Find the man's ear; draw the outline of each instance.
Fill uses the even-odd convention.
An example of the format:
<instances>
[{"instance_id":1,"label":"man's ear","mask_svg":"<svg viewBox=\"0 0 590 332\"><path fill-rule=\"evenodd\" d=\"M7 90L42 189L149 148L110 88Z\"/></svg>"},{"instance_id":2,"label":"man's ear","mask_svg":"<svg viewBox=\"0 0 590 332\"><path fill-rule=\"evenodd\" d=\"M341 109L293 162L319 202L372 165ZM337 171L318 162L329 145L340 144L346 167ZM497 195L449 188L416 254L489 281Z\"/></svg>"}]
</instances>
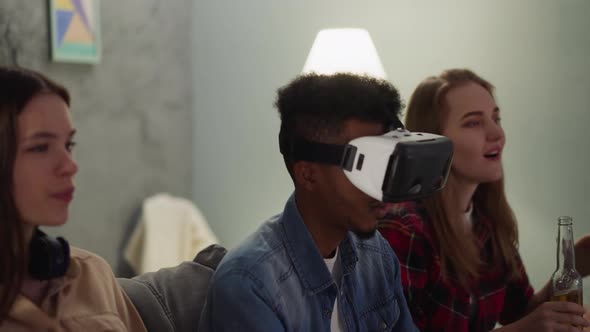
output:
<instances>
[{"instance_id":1,"label":"man's ear","mask_svg":"<svg viewBox=\"0 0 590 332\"><path fill-rule=\"evenodd\" d=\"M317 174L317 169L315 164L307 161L299 161L293 164L293 174L296 185L309 191L313 191L317 182L316 178Z\"/></svg>"}]
</instances>

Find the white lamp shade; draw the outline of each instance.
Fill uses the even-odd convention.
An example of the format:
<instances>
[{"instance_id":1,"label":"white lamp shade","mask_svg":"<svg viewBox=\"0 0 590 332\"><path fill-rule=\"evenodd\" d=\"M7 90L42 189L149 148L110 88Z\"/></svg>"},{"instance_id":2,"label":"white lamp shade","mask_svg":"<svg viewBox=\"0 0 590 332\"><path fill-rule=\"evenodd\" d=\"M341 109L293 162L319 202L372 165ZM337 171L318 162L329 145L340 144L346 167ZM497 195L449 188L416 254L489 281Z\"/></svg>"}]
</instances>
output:
<instances>
[{"instance_id":1,"label":"white lamp shade","mask_svg":"<svg viewBox=\"0 0 590 332\"><path fill-rule=\"evenodd\" d=\"M345 28L347 29L331 29L321 30L317 35L305 63L302 73L304 74L314 72L320 74L349 73L372 76L377 78L386 79L386 75L383 67L368 31L361 29Z\"/></svg>"}]
</instances>

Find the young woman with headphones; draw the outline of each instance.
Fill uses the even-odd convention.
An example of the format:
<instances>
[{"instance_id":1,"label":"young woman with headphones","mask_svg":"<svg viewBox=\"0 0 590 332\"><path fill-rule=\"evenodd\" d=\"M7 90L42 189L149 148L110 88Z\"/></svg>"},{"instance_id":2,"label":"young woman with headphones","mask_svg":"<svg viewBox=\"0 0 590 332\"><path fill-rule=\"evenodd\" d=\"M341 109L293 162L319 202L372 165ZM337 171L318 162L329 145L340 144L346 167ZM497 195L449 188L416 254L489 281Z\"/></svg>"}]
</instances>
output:
<instances>
[{"instance_id":1,"label":"young woman with headphones","mask_svg":"<svg viewBox=\"0 0 590 332\"><path fill-rule=\"evenodd\" d=\"M69 246L63 238L52 239L40 230L38 226L60 226L68 220L68 209L74 194L74 177L78 169L72 155L75 131L69 112L70 99L68 90L39 73L26 69L0 67L0 331L146 331L135 308L119 286L108 264L98 256L83 250Z\"/></svg>"}]
</instances>

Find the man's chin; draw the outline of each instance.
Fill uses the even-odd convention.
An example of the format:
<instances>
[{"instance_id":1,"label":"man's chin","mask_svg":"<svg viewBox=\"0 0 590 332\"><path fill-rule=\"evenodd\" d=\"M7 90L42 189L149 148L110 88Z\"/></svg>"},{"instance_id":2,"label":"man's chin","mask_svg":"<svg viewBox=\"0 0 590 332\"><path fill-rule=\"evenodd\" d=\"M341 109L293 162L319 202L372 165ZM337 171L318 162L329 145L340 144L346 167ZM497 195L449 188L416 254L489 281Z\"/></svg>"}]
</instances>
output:
<instances>
[{"instance_id":1,"label":"man's chin","mask_svg":"<svg viewBox=\"0 0 590 332\"><path fill-rule=\"evenodd\" d=\"M377 230L376 226L375 228L368 230L359 230L357 229L352 231L355 235L361 239L367 239L372 238L375 234Z\"/></svg>"}]
</instances>

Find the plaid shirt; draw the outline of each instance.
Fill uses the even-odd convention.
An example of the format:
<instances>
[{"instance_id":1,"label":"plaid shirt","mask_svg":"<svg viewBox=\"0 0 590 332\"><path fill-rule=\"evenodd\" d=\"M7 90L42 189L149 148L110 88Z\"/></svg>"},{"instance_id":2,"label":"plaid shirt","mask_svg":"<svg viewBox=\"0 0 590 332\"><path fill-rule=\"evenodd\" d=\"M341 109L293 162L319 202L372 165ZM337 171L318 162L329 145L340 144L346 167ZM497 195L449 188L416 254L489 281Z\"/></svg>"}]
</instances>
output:
<instances>
[{"instance_id":1,"label":"plaid shirt","mask_svg":"<svg viewBox=\"0 0 590 332\"><path fill-rule=\"evenodd\" d=\"M518 260L522 278L510 281L501 268L488 265L482 268L480 277L476 284L476 292L470 292L451 280L443 280L441 268L440 254L434 232L425 210L415 203L403 203L395 205L385 219L380 222L380 232L391 245L401 263L401 278L406 298L415 323L422 332L433 331L476 332L493 330L497 322L507 324L519 319L524 315L528 302L534 293L519 255ZM493 223L488 219L479 215L472 227L485 261L489 261L492 241L490 229Z\"/></svg>"}]
</instances>

